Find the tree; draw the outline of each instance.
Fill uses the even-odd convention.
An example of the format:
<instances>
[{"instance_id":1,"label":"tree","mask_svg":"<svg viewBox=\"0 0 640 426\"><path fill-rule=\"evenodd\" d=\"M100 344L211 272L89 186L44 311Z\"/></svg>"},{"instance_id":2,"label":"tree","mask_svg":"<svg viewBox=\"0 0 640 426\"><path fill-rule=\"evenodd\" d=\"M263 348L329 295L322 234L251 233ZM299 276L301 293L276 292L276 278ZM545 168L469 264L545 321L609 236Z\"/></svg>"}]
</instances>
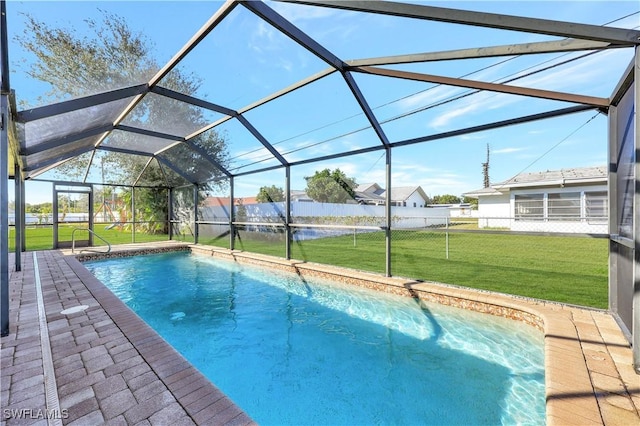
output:
<instances>
[{"instance_id":1,"label":"tree","mask_svg":"<svg viewBox=\"0 0 640 426\"><path fill-rule=\"evenodd\" d=\"M464 204L465 203L469 204L472 208L477 209L478 207L478 198L474 198L466 196L462 200Z\"/></svg>"},{"instance_id":2,"label":"tree","mask_svg":"<svg viewBox=\"0 0 640 426\"><path fill-rule=\"evenodd\" d=\"M449 194L446 194L442 195L437 195L432 197L431 199L431 203L434 204L457 204L461 203L461 201L460 197L453 195Z\"/></svg>"},{"instance_id":3,"label":"tree","mask_svg":"<svg viewBox=\"0 0 640 426\"><path fill-rule=\"evenodd\" d=\"M270 187L265 186L261 187L256 197L256 201L260 203L280 202L285 200L285 195L283 189L274 185L268 186Z\"/></svg>"},{"instance_id":4,"label":"tree","mask_svg":"<svg viewBox=\"0 0 640 426\"><path fill-rule=\"evenodd\" d=\"M39 21L27 14L25 29L16 39L24 49L34 54L37 59L24 70L32 78L49 83L52 89L39 102L50 102L73 98L133 85L148 81L161 67L153 56L154 46L146 37L133 31L122 17L102 11L103 16L100 22L91 19L85 20L88 35L80 35L79 30L67 27L55 28ZM127 118L126 125L154 130L159 123L165 128L185 129L185 122L195 129L209 124L199 108L158 96L145 96ZM92 159L97 168L102 161L102 181L107 182L129 184L134 182L145 166L148 157L101 151ZM200 155L189 149L182 143L166 151L161 155L188 173L197 171L202 190L207 191L226 184L223 179L220 184L214 184L214 179L222 177L222 173L213 166L206 168L201 167ZM196 145L223 166L228 163L227 141L214 131L209 131L191 140ZM161 82L161 86L189 95L194 95L201 88L202 81L192 74L187 74L175 68ZM167 167L147 167L141 185L166 186L169 178L169 186L178 186L186 182ZM67 161L54 170L67 179L80 181L87 169L87 158ZM106 139L119 145L135 147L134 139L139 137L125 132L114 132ZM167 207L166 202L147 200L154 209L163 204L159 217L166 217ZM162 190L157 195L166 201Z\"/></svg>"},{"instance_id":5,"label":"tree","mask_svg":"<svg viewBox=\"0 0 640 426\"><path fill-rule=\"evenodd\" d=\"M356 185L355 179L347 177L339 168L332 171L325 169L321 171L316 171L314 175L310 177L305 177L307 184L306 191L307 195L317 202L336 203L344 203L355 198L355 194L354 189Z\"/></svg>"}]
</instances>

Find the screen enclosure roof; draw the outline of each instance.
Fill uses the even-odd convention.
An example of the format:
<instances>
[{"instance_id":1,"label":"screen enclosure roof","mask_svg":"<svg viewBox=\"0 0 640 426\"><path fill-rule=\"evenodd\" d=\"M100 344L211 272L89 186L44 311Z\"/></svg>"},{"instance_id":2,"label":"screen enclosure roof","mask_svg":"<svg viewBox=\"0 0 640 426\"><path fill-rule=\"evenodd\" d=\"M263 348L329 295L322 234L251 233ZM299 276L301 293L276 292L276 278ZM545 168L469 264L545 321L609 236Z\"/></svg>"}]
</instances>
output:
<instances>
[{"instance_id":1,"label":"screen enclosure roof","mask_svg":"<svg viewBox=\"0 0 640 426\"><path fill-rule=\"evenodd\" d=\"M10 170L18 163L24 178L64 178L64 165L72 161L81 164L82 173L71 180L104 184L104 169L122 161L136 164L118 177L118 184L176 186L195 184L424 142L589 110L607 111L617 87L631 82L632 69L628 62L640 40L639 30L470 10L457 10L427 5L380 1L305 1L297 2L229 1L212 5L218 8L200 29L194 28L192 38L152 75L133 77L118 86L81 94L58 103L15 111ZM627 50L626 63L607 81L597 81L590 85L590 93L575 93L572 78L560 81L544 77L552 70L588 61L595 68L609 51ZM444 107L472 98L496 111L501 102L492 103L496 94L511 100L500 111L498 121L479 114L472 120L452 120L436 133L420 123L438 117ZM176 83L180 73L196 73L204 88L188 92ZM504 79L485 79L481 71L497 64L505 68ZM384 34L386 24L400 22L413 36ZM393 49L367 42L374 34L391 38ZM342 36L355 21L356 40L361 43L342 43ZM528 68L523 61L533 56L542 58L536 68ZM256 41L246 28L258 28L267 35ZM437 95L441 87L456 89L446 99ZM452 28L466 37L447 37ZM400 101L419 96L423 103ZM281 53L268 55L275 45ZM276 64L284 71L271 72Z\"/></svg>"}]
</instances>

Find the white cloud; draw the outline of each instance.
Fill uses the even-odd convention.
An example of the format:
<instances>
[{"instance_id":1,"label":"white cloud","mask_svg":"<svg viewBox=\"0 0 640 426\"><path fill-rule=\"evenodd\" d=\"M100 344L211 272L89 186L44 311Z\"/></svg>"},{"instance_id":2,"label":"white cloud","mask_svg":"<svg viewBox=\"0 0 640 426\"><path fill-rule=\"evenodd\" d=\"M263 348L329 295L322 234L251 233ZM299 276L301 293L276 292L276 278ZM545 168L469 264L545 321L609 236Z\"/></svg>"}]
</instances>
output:
<instances>
[{"instance_id":1,"label":"white cloud","mask_svg":"<svg viewBox=\"0 0 640 426\"><path fill-rule=\"evenodd\" d=\"M450 122L456 118L463 116L476 111L481 108L480 103L468 103L464 107L460 107L453 109L450 108L448 112L443 113L429 123L431 127L438 129L447 126Z\"/></svg>"},{"instance_id":2,"label":"white cloud","mask_svg":"<svg viewBox=\"0 0 640 426\"><path fill-rule=\"evenodd\" d=\"M468 135L464 135L460 136L460 139L463 140L482 140L487 138L488 137L484 134L466 134Z\"/></svg>"},{"instance_id":3,"label":"white cloud","mask_svg":"<svg viewBox=\"0 0 640 426\"><path fill-rule=\"evenodd\" d=\"M511 147L509 148L505 148L493 150L491 150L491 154L498 154L496 155L505 154L511 154L517 152L525 151L528 148L515 148Z\"/></svg>"},{"instance_id":4,"label":"white cloud","mask_svg":"<svg viewBox=\"0 0 640 426\"><path fill-rule=\"evenodd\" d=\"M628 55L628 53L618 49L599 52L586 58L578 60L572 63L558 67L555 71L545 72L521 79L514 83L521 86L543 88L546 90L567 91L579 89L583 94L585 89L592 90L593 83L598 81L600 76L602 81L606 82L611 80L611 72L619 72L619 59L621 55Z\"/></svg>"},{"instance_id":5,"label":"white cloud","mask_svg":"<svg viewBox=\"0 0 640 426\"><path fill-rule=\"evenodd\" d=\"M309 21L329 18L339 13L334 9L323 7L317 7L288 3L272 2L268 4L285 18L293 23L299 23L303 21Z\"/></svg>"}]
</instances>

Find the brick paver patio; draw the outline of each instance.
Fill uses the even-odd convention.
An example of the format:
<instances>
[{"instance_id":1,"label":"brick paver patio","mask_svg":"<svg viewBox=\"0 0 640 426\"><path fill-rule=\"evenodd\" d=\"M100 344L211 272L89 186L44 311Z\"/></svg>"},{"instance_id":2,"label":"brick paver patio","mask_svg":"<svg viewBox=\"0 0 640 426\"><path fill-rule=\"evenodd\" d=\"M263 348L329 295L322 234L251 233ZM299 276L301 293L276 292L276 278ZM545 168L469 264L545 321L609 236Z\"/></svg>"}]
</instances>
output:
<instances>
[{"instance_id":1,"label":"brick paver patio","mask_svg":"<svg viewBox=\"0 0 640 426\"><path fill-rule=\"evenodd\" d=\"M60 410L59 415L63 424L76 425L108 424L113 425L186 425L190 424L245 425L254 423L248 416L203 376L79 264L73 256L63 256L59 251L44 251L37 253ZM46 420L45 387L32 254L23 255L23 271L11 273L10 334L2 339L1 360L2 424L47 424ZM62 310L82 305L89 306L86 310L66 315L62 314Z\"/></svg>"}]
</instances>

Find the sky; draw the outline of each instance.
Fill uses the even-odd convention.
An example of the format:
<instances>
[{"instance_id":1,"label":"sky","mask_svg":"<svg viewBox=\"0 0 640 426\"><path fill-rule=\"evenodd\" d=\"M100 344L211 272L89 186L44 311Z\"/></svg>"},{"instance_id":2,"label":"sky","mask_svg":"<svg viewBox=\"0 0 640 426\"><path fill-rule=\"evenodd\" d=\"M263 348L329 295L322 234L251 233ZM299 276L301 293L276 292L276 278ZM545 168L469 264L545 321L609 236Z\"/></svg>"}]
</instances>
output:
<instances>
[{"instance_id":1,"label":"sky","mask_svg":"<svg viewBox=\"0 0 640 426\"><path fill-rule=\"evenodd\" d=\"M483 187L482 165L490 148L490 181L501 182L523 172L606 165L607 161L607 116L591 111L573 115L394 149L392 155L392 186L421 186L428 195L452 194L457 195ZM238 7L180 65L181 72L191 73L203 81L196 96L233 109L240 109L276 91L327 68L326 64L287 38L243 7ZM73 28L80 37L89 35L84 19L102 20L102 10L122 16L134 31L143 32L153 46L154 60L164 65L223 3L218 1L120 1L100 2L78 1L7 1L7 17L10 42L11 83L20 105L39 106L49 87L28 77L26 71L36 58L23 50L15 38L24 30L25 12L53 27ZM342 60L552 40L538 35L395 18L273 2L268 4ZM357 73L354 77L390 141L395 142L571 106L573 104L485 92L472 94L469 90ZM245 113L246 118L291 161L381 144L340 75L335 73L296 92ZM520 77L510 84L608 98L632 57L631 48L598 53L526 77L522 75L583 55L585 52L437 62L388 66L399 70L492 82ZM436 2L418 1L419 4L602 25L615 21L612 26L638 29L640 4L636 1L544 1ZM386 183L384 150L292 168L292 189L305 189L305 177L324 168L339 168L359 183ZM228 122L217 130L228 136L232 149L232 163L236 173L276 164L264 159L264 149L236 123ZM234 195L241 197L255 196L262 185L284 186L284 170L238 177ZM50 201L50 185L27 184L27 203ZM209 112L211 122L220 116Z\"/></svg>"}]
</instances>

